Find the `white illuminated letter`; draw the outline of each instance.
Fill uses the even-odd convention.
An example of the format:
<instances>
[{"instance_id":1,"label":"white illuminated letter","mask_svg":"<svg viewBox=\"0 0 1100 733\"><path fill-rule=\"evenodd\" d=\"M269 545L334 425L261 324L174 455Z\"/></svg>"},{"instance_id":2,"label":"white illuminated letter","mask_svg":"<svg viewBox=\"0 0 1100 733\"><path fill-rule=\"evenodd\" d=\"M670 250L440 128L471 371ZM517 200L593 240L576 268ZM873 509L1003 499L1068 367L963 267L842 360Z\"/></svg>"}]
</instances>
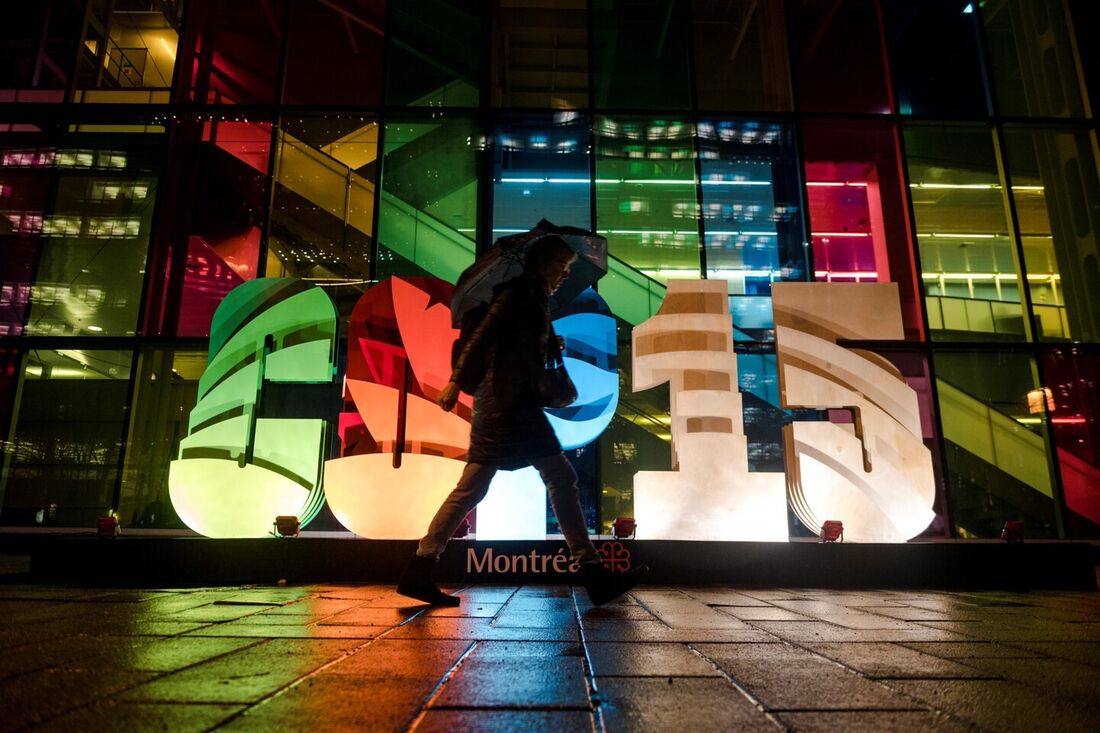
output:
<instances>
[{"instance_id":1,"label":"white illuminated letter","mask_svg":"<svg viewBox=\"0 0 1100 733\"><path fill-rule=\"evenodd\" d=\"M891 364L877 354L838 347L836 340L901 340L904 336L897 286L891 283L775 283L772 290L782 402L784 407L845 408L852 410L856 421L845 426L828 422L796 422L784 428L789 493L793 511L808 528L819 533L824 520L842 520L845 540L887 542L903 542L922 532L932 520L935 489L931 455L923 443L917 395Z\"/></svg>"},{"instance_id":2,"label":"white illuminated letter","mask_svg":"<svg viewBox=\"0 0 1100 733\"><path fill-rule=\"evenodd\" d=\"M673 472L641 471L634 476L634 504L638 539L787 541L788 533L784 474L749 472L736 358L732 346L732 324L727 301L727 283L723 280L672 280L657 314L633 330L633 390L640 391L666 382L670 383Z\"/></svg>"}]
</instances>

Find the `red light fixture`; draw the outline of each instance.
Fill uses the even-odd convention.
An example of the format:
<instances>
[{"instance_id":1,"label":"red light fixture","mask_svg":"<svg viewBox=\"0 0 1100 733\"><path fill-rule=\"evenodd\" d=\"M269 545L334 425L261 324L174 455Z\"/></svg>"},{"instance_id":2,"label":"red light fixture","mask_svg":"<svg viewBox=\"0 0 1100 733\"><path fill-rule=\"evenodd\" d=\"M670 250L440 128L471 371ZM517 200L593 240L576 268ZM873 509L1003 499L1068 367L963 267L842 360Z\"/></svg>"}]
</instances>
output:
<instances>
[{"instance_id":1,"label":"red light fixture","mask_svg":"<svg viewBox=\"0 0 1100 733\"><path fill-rule=\"evenodd\" d=\"M1001 539L1009 543L1023 543L1023 520L1007 520L1005 523L1001 533Z\"/></svg>"},{"instance_id":2,"label":"red light fixture","mask_svg":"<svg viewBox=\"0 0 1100 733\"><path fill-rule=\"evenodd\" d=\"M841 521L837 520L827 520L822 524L820 535L823 542L843 542L843 525Z\"/></svg>"},{"instance_id":3,"label":"red light fixture","mask_svg":"<svg viewBox=\"0 0 1100 733\"><path fill-rule=\"evenodd\" d=\"M120 533L120 528L117 517L113 511L107 515L97 518L97 536L101 539L115 539Z\"/></svg>"},{"instance_id":4,"label":"red light fixture","mask_svg":"<svg viewBox=\"0 0 1100 733\"><path fill-rule=\"evenodd\" d=\"M636 532L637 525L635 519L630 517L617 517L612 524L612 532L613 538L619 540L633 538Z\"/></svg>"},{"instance_id":5,"label":"red light fixture","mask_svg":"<svg viewBox=\"0 0 1100 733\"><path fill-rule=\"evenodd\" d=\"M297 537L300 533L300 525L298 517L291 515L280 515L275 518L274 525L274 535L281 537Z\"/></svg>"}]
</instances>

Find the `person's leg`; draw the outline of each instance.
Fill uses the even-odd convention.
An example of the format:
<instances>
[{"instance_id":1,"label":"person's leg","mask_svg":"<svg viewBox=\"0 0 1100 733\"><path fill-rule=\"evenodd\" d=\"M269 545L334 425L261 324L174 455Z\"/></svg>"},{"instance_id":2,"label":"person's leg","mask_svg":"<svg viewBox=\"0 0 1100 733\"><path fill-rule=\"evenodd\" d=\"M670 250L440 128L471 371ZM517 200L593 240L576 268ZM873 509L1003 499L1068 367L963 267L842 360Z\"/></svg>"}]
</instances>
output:
<instances>
[{"instance_id":1,"label":"person's leg","mask_svg":"<svg viewBox=\"0 0 1100 733\"><path fill-rule=\"evenodd\" d=\"M455 606L460 605L460 599L440 590L432 578L432 573L440 555L462 519L483 499L497 468L481 464L467 464L457 485L437 511L415 554L410 560L397 584L397 593L434 605Z\"/></svg>"},{"instance_id":2,"label":"person's leg","mask_svg":"<svg viewBox=\"0 0 1100 733\"><path fill-rule=\"evenodd\" d=\"M423 557L438 558L464 517L485 497L497 468L491 465L470 463L466 466L456 487L444 501L433 518L426 534L421 540L416 555Z\"/></svg>"},{"instance_id":3,"label":"person's leg","mask_svg":"<svg viewBox=\"0 0 1100 733\"><path fill-rule=\"evenodd\" d=\"M573 558L580 563L579 579L593 605L601 605L623 594L635 586L649 569L644 565L639 565L626 572L612 572L604 568L600 556L589 538L580 505L577 484L577 475L562 452L533 462L547 487L554 511Z\"/></svg>"},{"instance_id":4,"label":"person's leg","mask_svg":"<svg viewBox=\"0 0 1100 733\"><path fill-rule=\"evenodd\" d=\"M553 509L573 559L581 563L599 562L600 558L595 547L589 538L582 510L580 505L577 484L577 474L563 453L537 459L533 462L547 488Z\"/></svg>"}]
</instances>

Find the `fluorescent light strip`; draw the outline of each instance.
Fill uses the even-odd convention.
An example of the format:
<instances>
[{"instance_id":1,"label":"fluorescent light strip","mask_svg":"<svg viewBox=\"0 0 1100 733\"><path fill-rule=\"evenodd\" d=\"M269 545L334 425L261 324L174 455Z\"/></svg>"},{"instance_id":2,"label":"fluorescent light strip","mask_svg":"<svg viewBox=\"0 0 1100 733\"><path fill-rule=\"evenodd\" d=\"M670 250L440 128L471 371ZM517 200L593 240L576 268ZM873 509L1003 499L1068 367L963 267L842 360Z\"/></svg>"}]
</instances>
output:
<instances>
[{"instance_id":1,"label":"fluorescent light strip","mask_svg":"<svg viewBox=\"0 0 1100 733\"><path fill-rule=\"evenodd\" d=\"M872 236L870 232L813 232L811 236L818 237L832 237L841 238L845 237L854 238L863 238Z\"/></svg>"}]
</instances>

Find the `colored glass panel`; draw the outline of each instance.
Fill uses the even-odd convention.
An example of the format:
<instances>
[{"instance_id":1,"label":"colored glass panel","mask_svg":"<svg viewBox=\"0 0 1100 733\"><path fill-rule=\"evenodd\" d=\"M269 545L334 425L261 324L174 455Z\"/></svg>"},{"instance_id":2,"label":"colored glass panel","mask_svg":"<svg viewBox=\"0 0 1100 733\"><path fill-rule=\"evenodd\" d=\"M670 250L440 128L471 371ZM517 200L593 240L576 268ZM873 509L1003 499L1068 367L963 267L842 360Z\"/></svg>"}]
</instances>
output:
<instances>
[{"instance_id":1,"label":"colored glass panel","mask_svg":"<svg viewBox=\"0 0 1100 733\"><path fill-rule=\"evenodd\" d=\"M792 103L785 17L781 0L693 0L695 90L698 109L714 110L791 111Z\"/></svg>"},{"instance_id":2,"label":"colored glass panel","mask_svg":"<svg viewBox=\"0 0 1100 733\"><path fill-rule=\"evenodd\" d=\"M1100 220L1095 211L1095 202L1100 201L1100 184L1098 180L1095 133L1045 129L1041 130L1010 128L1005 131L1006 158L1023 249L1034 324L1039 338L1049 340L1100 341L1100 238L1097 233Z\"/></svg>"},{"instance_id":3,"label":"colored glass panel","mask_svg":"<svg viewBox=\"0 0 1100 733\"><path fill-rule=\"evenodd\" d=\"M12 419L12 433L4 446L5 458L2 480L3 522L10 525L89 526L114 507L126 416L126 406L132 359L130 351L68 350L31 350L22 364L22 381Z\"/></svg>"},{"instance_id":4,"label":"colored glass panel","mask_svg":"<svg viewBox=\"0 0 1100 733\"><path fill-rule=\"evenodd\" d=\"M961 0L950 2L939 0L881 0L892 79L899 112L903 114L943 115L949 117L985 117L991 114L989 95L984 77L980 43L982 19L974 10L975 4Z\"/></svg>"},{"instance_id":5,"label":"colored glass panel","mask_svg":"<svg viewBox=\"0 0 1100 733\"><path fill-rule=\"evenodd\" d=\"M634 323L648 318L659 304L648 297L645 286L633 287L636 281L662 283L674 277L697 278L700 274L697 185L695 168L694 125L687 121L661 119L599 117L596 121L596 211L598 232L608 238L610 256L614 259L608 275L600 282L600 290L616 315Z\"/></svg>"},{"instance_id":6,"label":"colored glass panel","mask_svg":"<svg viewBox=\"0 0 1100 733\"><path fill-rule=\"evenodd\" d=\"M496 0L492 74L492 100L495 107L529 107L561 109L586 107L588 103L588 18L585 0Z\"/></svg>"},{"instance_id":7,"label":"colored glass panel","mask_svg":"<svg viewBox=\"0 0 1100 733\"><path fill-rule=\"evenodd\" d=\"M945 473L953 524L960 537L997 537L1007 519L1022 519L1025 523L1025 535L1031 537L1059 537L1059 521L1050 461L1051 449L1041 402L1037 405L1033 395L1042 394L1034 360L1026 354L1007 352L970 352L940 351L933 355L939 411L945 449Z\"/></svg>"},{"instance_id":8,"label":"colored glass panel","mask_svg":"<svg viewBox=\"0 0 1100 733\"><path fill-rule=\"evenodd\" d=\"M898 146L897 129L892 125L874 122L808 120L803 123L802 136L815 280L833 282L897 282L907 338L920 339L923 335L919 278L916 268Z\"/></svg>"},{"instance_id":9,"label":"colored glass panel","mask_svg":"<svg viewBox=\"0 0 1100 733\"><path fill-rule=\"evenodd\" d=\"M1080 63L1066 5L1062 0L986 0L978 5L985 28L998 111L1005 116L1063 117L1083 117L1087 111L1087 98L1080 73Z\"/></svg>"},{"instance_id":10,"label":"colored glass panel","mask_svg":"<svg viewBox=\"0 0 1100 733\"><path fill-rule=\"evenodd\" d=\"M652 3L633 0L592 0L591 5L592 41L593 55L591 61L594 88L592 92L595 107L603 109L662 109L685 110L692 107L691 50L691 23L689 2Z\"/></svg>"},{"instance_id":11,"label":"colored glass panel","mask_svg":"<svg viewBox=\"0 0 1100 733\"><path fill-rule=\"evenodd\" d=\"M387 38L388 54L385 101L390 106L435 107L478 107L486 77L487 15L490 4L476 0L388 0Z\"/></svg>"},{"instance_id":12,"label":"colored glass panel","mask_svg":"<svg viewBox=\"0 0 1100 733\"><path fill-rule=\"evenodd\" d=\"M75 101L93 102L146 103L165 103L169 100L176 60L183 3L150 3L139 0L92 0L85 15L84 32L78 55Z\"/></svg>"},{"instance_id":13,"label":"colored glass panel","mask_svg":"<svg viewBox=\"0 0 1100 733\"><path fill-rule=\"evenodd\" d=\"M1021 301L1021 277L996 142L991 130L975 127L906 126L904 140L919 249L928 322L934 339L976 339L1019 340L1029 338L1030 330Z\"/></svg>"},{"instance_id":14,"label":"colored glass panel","mask_svg":"<svg viewBox=\"0 0 1100 733\"><path fill-rule=\"evenodd\" d=\"M197 401L199 380L207 364L206 353L197 351L151 348L142 351L138 356L128 430L128 441L117 509L120 523L125 527L180 528L184 526L172 506L169 494L169 464L178 455L180 443L187 435L187 416Z\"/></svg>"},{"instance_id":15,"label":"colored glass panel","mask_svg":"<svg viewBox=\"0 0 1100 733\"><path fill-rule=\"evenodd\" d=\"M82 3L70 2L37 2L33 3L7 3L3 10L3 21L0 25L0 102L63 102L69 85L73 61L79 45L83 15Z\"/></svg>"},{"instance_id":16,"label":"colored glass panel","mask_svg":"<svg viewBox=\"0 0 1100 733\"><path fill-rule=\"evenodd\" d=\"M376 106L380 99L385 0L345 0L337 4L323 0L291 0L289 14L282 99L285 104L319 105L330 104L365 106Z\"/></svg>"},{"instance_id":17,"label":"colored glass panel","mask_svg":"<svg viewBox=\"0 0 1100 733\"><path fill-rule=\"evenodd\" d=\"M799 110L818 112L845 112L890 113L894 107L888 77L878 0L795 0L788 4L796 97Z\"/></svg>"},{"instance_id":18,"label":"colored glass panel","mask_svg":"<svg viewBox=\"0 0 1100 733\"><path fill-rule=\"evenodd\" d=\"M385 124L381 193L379 199L379 244L387 250L428 274L453 283L474 258L478 227L478 177L482 152L472 122L467 119L434 118L391 120ZM381 280L393 273L388 263L401 261L384 258L380 254L374 277Z\"/></svg>"},{"instance_id":19,"label":"colored glass panel","mask_svg":"<svg viewBox=\"0 0 1100 733\"><path fill-rule=\"evenodd\" d=\"M294 276L323 286L336 303L340 313L348 315L370 280L370 270L378 148L378 125L376 119L360 116L302 116L284 117L279 128L266 275L279 277Z\"/></svg>"},{"instance_id":20,"label":"colored glass panel","mask_svg":"<svg viewBox=\"0 0 1100 733\"><path fill-rule=\"evenodd\" d=\"M493 239L510 234L529 230L543 218L560 225L591 229L589 128L585 118L573 112L562 112L549 116L530 116L504 122L496 127L490 153L494 163L493 178Z\"/></svg>"},{"instance_id":21,"label":"colored glass panel","mask_svg":"<svg viewBox=\"0 0 1100 733\"><path fill-rule=\"evenodd\" d=\"M1100 536L1100 390L1100 357L1075 347L1045 351L1041 363L1049 397L1045 394L1049 415L1060 470L1062 490L1067 511L1065 515L1067 535L1079 538Z\"/></svg>"},{"instance_id":22,"label":"colored glass panel","mask_svg":"<svg viewBox=\"0 0 1100 733\"><path fill-rule=\"evenodd\" d=\"M188 0L173 99L177 101L204 104L272 104L278 97L278 74L286 20L286 3L263 0L241 0L229 3L218 0Z\"/></svg>"},{"instance_id":23,"label":"colored glass panel","mask_svg":"<svg viewBox=\"0 0 1100 733\"><path fill-rule=\"evenodd\" d=\"M24 334L47 336L78 335L127 336L135 333L162 156L162 136L141 125L95 126L85 133L80 126L70 128L78 131L52 138L49 143L7 156L0 168L41 168L49 170L48 191L42 215L19 219L20 232L36 237L38 244Z\"/></svg>"},{"instance_id":24,"label":"colored glass panel","mask_svg":"<svg viewBox=\"0 0 1100 733\"><path fill-rule=\"evenodd\" d=\"M705 120L698 123L700 181L704 235L706 278L728 280L730 295L767 296L774 281L808 279L803 230L800 186L791 129L781 124L733 120Z\"/></svg>"},{"instance_id":25,"label":"colored glass panel","mask_svg":"<svg viewBox=\"0 0 1100 733\"><path fill-rule=\"evenodd\" d=\"M144 329L146 333L185 336L208 336L214 311L233 288L258 276L265 218L272 126L268 121L241 116L213 115L202 118L181 117L170 125L168 166L176 175L166 177L151 264Z\"/></svg>"}]
</instances>

